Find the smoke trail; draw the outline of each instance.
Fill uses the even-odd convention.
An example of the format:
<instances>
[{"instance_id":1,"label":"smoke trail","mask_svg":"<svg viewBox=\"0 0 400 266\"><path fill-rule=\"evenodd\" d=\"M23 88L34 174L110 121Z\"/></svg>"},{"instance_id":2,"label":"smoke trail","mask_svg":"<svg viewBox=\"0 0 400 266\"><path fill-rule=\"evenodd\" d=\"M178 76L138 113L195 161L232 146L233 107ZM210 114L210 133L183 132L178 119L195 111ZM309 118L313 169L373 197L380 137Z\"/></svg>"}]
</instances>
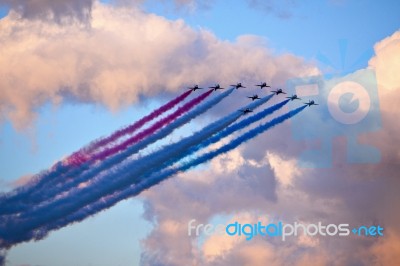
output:
<instances>
[{"instance_id":1,"label":"smoke trail","mask_svg":"<svg viewBox=\"0 0 400 266\"><path fill-rule=\"evenodd\" d=\"M56 221L43 227L36 232L36 239L43 237L51 230L55 230L74 222L79 222L92 215L111 207L120 201L138 194L147 189L180 172L186 171L193 167L206 162L214 158L223 153L228 152L236 148L243 143L253 138L294 116L306 108L306 106L301 106L301 107L275 118L268 122L260 125L236 138L228 144L214 151L209 152L196 158L184 163L177 167L163 170L163 171L144 174L139 182L131 185L127 188L121 191L118 191L97 201L90 205L86 206L79 210L58 221Z\"/></svg>"},{"instance_id":2,"label":"smoke trail","mask_svg":"<svg viewBox=\"0 0 400 266\"><path fill-rule=\"evenodd\" d=\"M214 151L205 154L190 162L182 164L180 167L174 170L171 170L171 173L176 172L174 173L185 171L193 167L208 161L212 159L220 154L228 152L234 149L243 143L253 138L275 126L294 116L306 108L306 106L301 106L285 114L275 118L270 121L271 122L264 123L257 127L243 134L237 138L226 145L223 146Z\"/></svg>"},{"instance_id":3,"label":"smoke trail","mask_svg":"<svg viewBox=\"0 0 400 266\"><path fill-rule=\"evenodd\" d=\"M188 97L192 91L187 91L155 110L153 112L139 120L133 124L117 131L108 137L97 140L91 143L86 147L74 153L66 159L66 161L62 163L59 162L53 166L50 170L43 172L35 176L26 184L22 187L16 189L10 193L0 195L0 206L4 206L13 202L20 200L20 198L29 194L34 190L38 190L40 188L48 181L71 169L66 163L72 163L78 161L77 157L82 157L82 154L86 154L92 152L101 146L114 141L124 135L132 133L144 125L165 112L171 109ZM2 211L0 207L0 215Z\"/></svg>"},{"instance_id":4,"label":"smoke trail","mask_svg":"<svg viewBox=\"0 0 400 266\"><path fill-rule=\"evenodd\" d=\"M177 110L166 117L160 120L150 127L146 129L132 137L131 137L119 144L109 148L94 155L87 159L89 161L103 160L108 157L120 151L150 135L165 125L171 122L180 116L187 112L195 106L202 102L204 100L211 94L213 90L210 90L193 99L184 105L177 109Z\"/></svg>"},{"instance_id":5,"label":"smoke trail","mask_svg":"<svg viewBox=\"0 0 400 266\"><path fill-rule=\"evenodd\" d=\"M190 90L183 93L179 96L167 103L155 110L151 113L132 124L115 132L111 135L107 137L101 138L92 142L86 147L74 153L66 159L67 163L76 164L82 164L81 160L85 157L99 148L110 143L115 141L119 138L125 135L133 133L147 123L166 112L174 107L181 102L190 95L192 91Z\"/></svg>"},{"instance_id":6,"label":"smoke trail","mask_svg":"<svg viewBox=\"0 0 400 266\"><path fill-rule=\"evenodd\" d=\"M235 132L248 126L253 123L258 121L268 115L270 115L281 108L289 102L289 100L286 100L265 109L245 119L226 128L222 131L204 140L196 146L192 146L187 152L181 153L178 157L168 161L166 164L171 165L175 162L183 158L188 156L202 148L204 148L212 144L217 142L223 138L234 133ZM107 195L104 199L87 206L63 219L65 223L69 223L78 221L82 220L86 217L98 212L97 209L104 209L97 206L103 204L103 201L107 201ZM122 196L128 192L115 192L111 197L120 197L116 194L122 193ZM145 175L140 178L136 179L135 183L144 179L146 175ZM158 171L162 169L162 167L158 167L154 172ZM131 188L127 188L128 190ZM68 221L65 220L68 219Z\"/></svg>"},{"instance_id":7,"label":"smoke trail","mask_svg":"<svg viewBox=\"0 0 400 266\"><path fill-rule=\"evenodd\" d=\"M13 219L4 220L0 235L11 245L26 240L34 238L47 233L34 230L50 222L76 211L83 206L91 203L106 195L111 194L117 190L124 188L132 183L131 177L132 173L138 176L150 170L171 157L176 156L198 142L207 137L212 135L237 119L242 114L236 110L234 113L213 123L194 135L186 138L177 143L171 144L160 150L119 168L103 178L91 185L83 188L74 190L65 198L58 199L45 205L28 212L21 214L21 216ZM246 108L255 108L270 99L272 95L262 99L247 106Z\"/></svg>"},{"instance_id":8,"label":"smoke trail","mask_svg":"<svg viewBox=\"0 0 400 266\"><path fill-rule=\"evenodd\" d=\"M192 154L201 149L219 141L223 138L231 134L248 126L249 125L262 119L283 107L285 105L289 102L289 100L285 100L281 102L265 109L243 120L228 127L214 135L209 138L203 140L202 142L195 146L193 146L184 153L181 154L177 157L172 159L165 163L165 165L170 166L181 159ZM162 169L159 166L158 170Z\"/></svg>"},{"instance_id":9,"label":"smoke trail","mask_svg":"<svg viewBox=\"0 0 400 266\"><path fill-rule=\"evenodd\" d=\"M1 249L0 250L0 266L5 266L6 260L6 251Z\"/></svg>"},{"instance_id":10,"label":"smoke trail","mask_svg":"<svg viewBox=\"0 0 400 266\"><path fill-rule=\"evenodd\" d=\"M58 193L67 191L72 188L83 182L85 182L96 176L103 171L109 169L142 149L172 133L175 129L189 122L196 117L207 111L233 92L234 89L230 89L218 95L212 99L196 107L196 108L180 117L165 127L154 133L154 134L131 146L125 150L105 160L98 166L85 163L80 167L74 169L67 174L72 178L67 179L65 183L61 185L48 186L45 191L41 190L31 194L29 198L21 200L20 203L15 203L9 206L0 206L0 213L14 213L26 210L31 208L40 202L53 199Z\"/></svg>"},{"instance_id":11,"label":"smoke trail","mask_svg":"<svg viewBox=\"0 0 400 266\"><path fill-rule=\"evenodd\" d=\"M268 108L267 108L262 111L255 114L239 122L225 128L212 136L208 137L200 136L196 136L197 139L202 139L202 141L198 141L197 143L186 149L186 151L180 153L173 157L171 152L169 155L169 159L158 165L151 170L154 172L160 171L164 168L172 165L183 158L186 157L203 148L217 142L223 138L254 123L278 110L288 103L290 100L285 100ZM188 138L190 143L194 143L197 141L192 137ZM264 98L264 101L272 98L273 94ZM186 145L182 140L179 146ZM227 116L228 120L230 116L235 115L235 113ZM223 119L220 121L215 123L222 123ZM210 131L206 127L205 131Z\"/></svg>"}]
</instances>

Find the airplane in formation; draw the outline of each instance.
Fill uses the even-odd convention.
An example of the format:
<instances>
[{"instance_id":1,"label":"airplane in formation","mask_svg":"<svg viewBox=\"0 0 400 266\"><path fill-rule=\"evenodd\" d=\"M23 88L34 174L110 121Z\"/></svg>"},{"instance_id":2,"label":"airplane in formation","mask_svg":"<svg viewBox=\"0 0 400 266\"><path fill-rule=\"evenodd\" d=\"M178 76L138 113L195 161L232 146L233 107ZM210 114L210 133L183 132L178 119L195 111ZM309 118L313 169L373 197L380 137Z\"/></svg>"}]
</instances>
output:
<instances>
[{"instance_id":1,"label":"airplane in formation","mask_svg":"<svg viewBox=\"0 0 400 266\"><path fill-rule=\"evenodd\" d=\"M235 84L237 85L229 85L235 87L236 89L243 88L247 88L245 87L240 83Z\"/></svg>"},{"instance_id":2,"label":"airplane in formation","mask_svg":"<svg viewBox=\"0 0 400 266\"><path fill-rule=\"evenodd\" d=\"M320 105L318 104L317 104L313 101L315 100L309 100L309 102L303 104L308 105L308 107L312 106L313 105Z\"/></svg>"},{"instance_id":3,"label":"airplane in formation","mask_svg":"<svg viewBox=\"0 0 400 266\"><path fill-rule=\"evenodd\" d=\"M274 91L270 91L273 92L277 95L280 94L287 94L281 90L283 89L278 89Z\"/></svg>"},{"instance_id":4,"label":"airplane in formation","mask_svg":"<svg viewBox=\"0 0 400 266\"><path fill-rule=\"evenodd\" d=\"M268 87L272 87L266 84L268 83L264 82L263 83L255 85L256 86L260 87L260 89L267 88Z\"/></svg>"},{"instance_id":5,"label":"airplane in formation","mask_svg":"<svg viewBox=\"0 0 400 266\"><path fill-rule=\"evenodd\" d=\"M252 109L247 108L245 109L239 110L244 113L242 114L246 114L254 111L250 110Z\"/></svg>"},{"instance_id":6,"label":"airplane in formation","mask_svg":"<svg viewBox=\"0 0 400 266\"><path fill-rule=\"evenodd\" d=\"M197 86L199 85L195 85L192 87L188 87L189 90L195 91L199 89L204 89Z\"/></svg>"},{"instance_id":7,"label":"airplane in formation","mask_svg":"<svg viewBox=\"0 0 400 266\"><path fill-rule=\"evenodd\" d=\"M226 88L222 88L218 83L213 86L208 87L214 90L214 91ZM264 83L254 85L260 87L261 89L264 88L271 87L269 84L268 86L266 82L262 82ZM298 100L302 100L295 94L291 96L285 98L292 100L290 101ZM271 91L277 95L280 94L287 94L281 89L278 89ZM230 85L233 87L237 89L242 88L246 88L240 82L235 85ZM310 106L315 105L320 105L316 103L315 104L314 100L309 100L309 102L303 103L306 105L310 107ZM259 99L262 99L256 94L252 95L254 96L247 96L247 98L252 99L252 101ZM192 87L188 87L189 90L195 91L199 89L204 89L197 86L199 85L195 85ZM251 109L247 108L248 109L239 110L245 114L252 112L253 112Z\"/></svg>"},{"instance_id":8,"label":"airplane in formation","mask_svg":"<svg viewBox=\"0 0 400 266\"><path fill-rule=\"evenodd\" d=\"M292 101L298 99L296 100L301 100L301 98L300 98L295 94L289 97L286 97L286 98L291 100Z\"/></svg>"},{"instance_id":9,"label":"airplane in formation","mask_svg":"<svg viewBox=\"0 0 400 266\"><path fill-rule=\"evenodd\" d=\"M215 91L221 89L225 89L219 86L221 85L217 84L214 86L208 87L211 88Z\"/></svg>"},{"instance_id":10,"label":"airplane in formation","mask_svg":"<svg viewBox=\"0 0 400 266\"><path fill-rule=\"evenodd\" d=\"M252 96L251 96L246 97L253 100L252 101L259 99L262 99L256 94Z\"/></svg>"}]
</instances>

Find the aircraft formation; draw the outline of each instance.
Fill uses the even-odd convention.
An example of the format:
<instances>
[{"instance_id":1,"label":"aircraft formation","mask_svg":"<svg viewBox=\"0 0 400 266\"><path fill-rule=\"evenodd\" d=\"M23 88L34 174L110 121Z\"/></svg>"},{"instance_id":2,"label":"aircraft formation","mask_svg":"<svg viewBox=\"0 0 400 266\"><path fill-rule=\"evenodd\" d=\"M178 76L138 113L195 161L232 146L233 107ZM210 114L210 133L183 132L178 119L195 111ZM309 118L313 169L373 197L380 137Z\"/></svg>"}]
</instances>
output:
<instances>
[{"instance_id":1,"label":"aircraft formation","mask_svg":"<svg viewBox=\"0 0 400 266\"><path fill-rule=\"evenodd\" d=\"M260 89L266 88L270 88L272 87L266 83L268 82L263 82L254 86L261 88ZM272 92L276 95L283 94L287 94L280 87L275 90L270 91ZM226 88L221 87L218 83L213 86L207 87L214 90L215 91L224 89ZM302 100L295 94L291 95L293 96L285 97L291 101L298 100ZM229 85L237 89L242 88L247 88L241 84L243 83L238 82L240 83ZM309 100L309 102L304 102L303 104L308 106L309 107L313 105L319 105L313 100ZM251 99L252 101L256 100L261 99L258 95L259 94L255 94L251 96L247 96L247 98ZM188 87L189 90L195 91L199 89L203 89L205 88L201 88L197 85L195 85L191 87ZM248 109L238 110L246 114L252 112L252 110L247 108Z\"/></svg>"}]
</instances>

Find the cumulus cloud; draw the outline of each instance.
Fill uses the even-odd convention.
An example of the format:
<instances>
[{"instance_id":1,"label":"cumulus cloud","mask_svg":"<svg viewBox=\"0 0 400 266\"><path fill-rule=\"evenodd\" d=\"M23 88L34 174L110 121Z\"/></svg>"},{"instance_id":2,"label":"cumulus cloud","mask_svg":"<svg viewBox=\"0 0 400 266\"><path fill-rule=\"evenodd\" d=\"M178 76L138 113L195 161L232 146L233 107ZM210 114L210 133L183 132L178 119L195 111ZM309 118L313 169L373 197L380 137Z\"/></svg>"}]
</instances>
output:
<instances>
[{"instance_id":1,"label":"cumulus cloud","mask_svg":"<svg viewBox=\"0 0 400 266\"><path fill-rule=\"evenodd\" d=\"M300 58L287 54L276 56L265 47L263 40L255 36L241 36L234 42L221 41L208 30L195 30L185 24L182 20L170 21L162 17L145 13L135 8L113 7L96 3L92 8L92 17L89 25L72 23L64 25L40 20L21 20L18 13L12 12L0 21L0 41L2 47L0 61L0 89L0 110L3 118L10 118L18 127L27 124L34 116L36 108L46 102L58 104L66 100L72 100L103 104L113 110L137 102L139 96L153 96L163 92L173 92L182 90L182 86L194 83L209 84L217 81L225 84L244 79L282 81L289 75L305 75L316 71Z\"/></svg>"},{"instance_id":2,"label":"cumulus cloud","mask_svg":"<svg viewBox=\"0 0 400 266\"><path fill-rule=\"evenodd\" d=\"M345 142L337 139L336 151L340 154L334 168L321 170L295 168L294 161L305 144L292 140L289 123L285 123L241 147L212 161L207 168L182 174L143 193L146 211L145 217L156 226L143 243L142 264L147 265L221 265L266 264L278 265L293 264L302 265L351 264L360 261L362 254L366 264L372 264L377 258L383 263L396 261L397 246L390 249L384 249L398 240L400 219L394 203L399 202L398 187L400 129L397 122L399 110L399 78L397 74L400 53L398 32L375 45L376 56L370 60L370 65L377 72L383 127L381 131L361 137L371 139L382 152L382 162L375 165L347 165L342 157L345 152ZM0 21L0 42L2 46L0 60L0 111L3 118L10 119L20 127L33 119L36 108L47 102L58 104L68 100L103 104L111 109L138 102L139 96L154 96L164 92L175 92L192 83L208 84L216 82L226 85L236 81L250 82L266 80L280 86L289 78L316 74L317 70L298 57L289 54L275 55L265 45L263 39L255 36L241 36L234 42L221 41L208 30L194 30L180 20L173 21L135 9L94 4L91 8L91 18L87 24L72 23L54 24L47 20L22 20L23 12L12 11L8 16ZM263 239L247 242L228 243L222 238L218 247L209 242L205 246L197 247L197 239L187 237L187 223L192 219L205 223L220 214L235 215L252 211L291 222L298 220L309 222L322 221L339 223L343 221L356 224L380 222L394 235L382 241L374 239L334 239L333 243L323 238L317 239L318 245L309 238L284 244ZM302 112L303 120L322 119L316 112ZM222 111L228 107L225 102L216 108Z\"/></svg>"},{"instance_id":3,"label":"cumulus cloud","mask_svg":"<svg viewBox=\"0 0 400 266\"><path fill-rule=\"evenodd\" d=\"M374 259L374 265L397 265L400 260L400 236L396 233L388 231L387 238L381 240L377 243L371 247L369 251L373 253Z\"/></svg>"},{"instance_id":4,"label":"cumulus cloud","mask_svg":"<svg viewBox=\"0 0 400 266\"><path fill-rule=\"evenodd\" d=\"M387 91L400 90L400 77L397 73L396 69L400 69L400 63L399 59L400 49L400 31L397 31L391 36L377 43L374 48L376 56L371 59L369 63L375 70L377 76L377 80L381 94Z\"/></svg>"},{"instance_id":5,"label":"cumulus cloud","mask_svg":"<svg viewBox=\"0 0 400 266\"><path fill-rule=\"evenodd\" d=\"M381 162L374 164L348 164L345 158L347 146L343 138L334 139L334 164L333 168L315 169L298 168L295 162L299 154L304 148L304 143L292 139L289 123L281 125L222 157L214 159L206 168L182 174L153 188L142 195L148 207L147 219L161 225L170 218L181 225L184 232L173 237L164 235L157 225L144 243L142 261L143 265L156 265L163 263L170 265L184 265L188 263L203 265L357 265L391 265L399 263L398 250L398 238L400 234L400 216L397 210L400 199L398 192L400 185L398 174L400 170L398 147L400 143L400 128L397 122L400 81L396 73L400 60L399 31L375 45L375 55L370 61L370 67L376 71L383 128L360 137L360 141L369 143L380 149L382 156ZM219 236L211 237L202 242L200 238L185 236L188 221L195 218L198 223L208 223L217 215L233 215L237 220L250 215L255 222L264 216L289 222L300 221L305 223L321 221L325 223L348 223L355 226L379 224L385 227L385 236L380 238L363 238L357 237L339 238L298 238L284 243L273 239L257 238L249 242ZM324 119L310 112L305 112L300 114L305 121L312 119ZM185 247L181 253L176 247ZM329 127L323 127L318 130L329 130ZM165 239L171 240L165 245ZM259 216L252 216L254 212Z\"/></svg>"},{"instance_id":6,"label":"cumulus cloud","mask_svg":"<svg viewBox=\"0 0 400 266\"><path fill-rule=\"evenodd\" d=\"M274 173L279 182L284 186L289 186L293 184L293 179L297 176L295 175L299 175L300 171L297 167L296 162L294 159L288 160L286 160L278 155L268 152L267 153L267 158L271 166L271 167L274 171Z\"/></svg>"}]
</instances>

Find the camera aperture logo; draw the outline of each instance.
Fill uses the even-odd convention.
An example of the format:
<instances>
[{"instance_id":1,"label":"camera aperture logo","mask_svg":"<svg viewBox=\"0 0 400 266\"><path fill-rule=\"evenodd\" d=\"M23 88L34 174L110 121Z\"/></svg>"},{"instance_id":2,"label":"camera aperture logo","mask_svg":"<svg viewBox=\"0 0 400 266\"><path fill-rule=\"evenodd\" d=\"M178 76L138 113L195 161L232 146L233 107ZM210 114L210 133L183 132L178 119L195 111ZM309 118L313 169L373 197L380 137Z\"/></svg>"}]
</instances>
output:
<instances>
[{"instance_id":1,"label":"camera aperture logo","mask_svg":"<svg viewBox=\"0 0 400 266\"><path fill-rule=\"evenodd\" d=\"M384 236L384 228L379 225L365 225L354 227L350 227L350 224L346 223L336 224L333 223L325 224L321 222L307 224L296 222L292 224L279 221L266 224L259 221L256 223L240 223L237 221L226 224L208 224L196 223L196 219L193 219L188 222L188 236L198 236L203 235L210 236L215 234L218 235L239 236L244 236L247 241L251 240L258 236L263 237L280 238L283 242L292 237L306 236L313 237L321 236L324 237L335 237L333 236L347 237L352 235L366 237L377 237Z\"/></svg>"},{"instance_id":2,"label":"camera aperture logo","mask_svg":"<svg viewBox=\"0 0 400 266\"><path fill-rule=\"evenodd\" d=\"M317 146L304 150L299 157L299 167L312 167L321 168L332 167L332 142L335 137L345 137L347 145L345 159L347 163L378 163L381 158L380 150L366 143L360 143L359 138L362 134L378 131L381 127L381 121L376 80L374 71L370 69L362 69L357 71L340 71L339 74L292 79L287 81L287 91L296 95L305 101L311 99L320 104L313 110L305 122L304 117L294 117L291 124L293 138L301 141L318 142ZM342 63L344 67L346 42L340 43ZM322 62L328 65L333 66L326 57L319 57ZM295 107L295 103L291 104Z\"/></svg>"}]
</instances>

